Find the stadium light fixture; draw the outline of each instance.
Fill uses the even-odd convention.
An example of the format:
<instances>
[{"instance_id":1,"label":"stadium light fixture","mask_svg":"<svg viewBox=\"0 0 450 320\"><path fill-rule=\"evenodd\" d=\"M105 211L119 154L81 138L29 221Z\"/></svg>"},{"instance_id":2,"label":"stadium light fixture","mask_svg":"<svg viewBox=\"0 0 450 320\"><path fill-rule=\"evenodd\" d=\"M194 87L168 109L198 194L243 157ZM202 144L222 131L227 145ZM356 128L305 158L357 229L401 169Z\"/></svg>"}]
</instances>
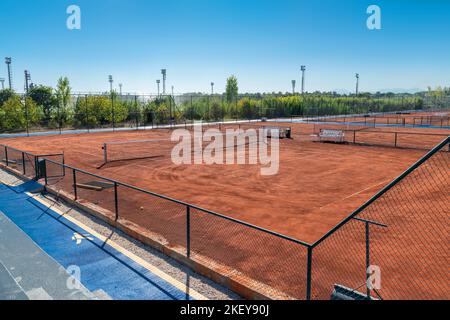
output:
<instances>
[{"instance_id":1,"label":"stadium light fixture","mask_svg":"<svg viewBox=\"0 0 450 320\"><path fill-rule=\"evenodd\" d=\"M292 80L291 83L292 81L292 92L294 96L295 94L296 80Z\"/></svg>"},{"instance_id":2,"label":"stadium light fixture","mask_svg":"<svg viewBox=\"0 0 450 320\"><path fill-rule=\"evenodd\" d=\"M162 82L158 79L157 81L156 79L157 87L157 92L159 98L160 95L160 82Z\"/></svg>"}]
</instances>

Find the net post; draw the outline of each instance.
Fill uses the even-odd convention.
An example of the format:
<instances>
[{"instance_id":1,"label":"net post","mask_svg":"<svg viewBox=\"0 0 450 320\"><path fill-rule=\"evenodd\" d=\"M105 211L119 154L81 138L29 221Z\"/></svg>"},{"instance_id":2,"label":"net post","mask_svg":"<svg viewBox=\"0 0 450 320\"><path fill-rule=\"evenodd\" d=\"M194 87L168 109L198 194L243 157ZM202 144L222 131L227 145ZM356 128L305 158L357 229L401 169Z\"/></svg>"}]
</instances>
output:
<instances>
[{"instance_id":1,"label":"net post","mask_svg":"<svg viewBox=\"0 0 450 320\"><path fill-rule=\"evenodd\" d=\"M395 132L395 139L394 146L397 147L398 134L399 133Z\"/></svg>"},{"instance_id":2,"label":"net post","mask_svg":"<svg viewBox=\"0 0 450 320\"><path fill-rule=\"evenodd\" d=\"M186 252L187 258L190 258L190 235L191 231L190 224L190 206L186 206L186 244Z\"/></svg>"},{"instance_id":3,"label":"net post","mask_svg":"<svg viewBox=\"0 0 450 320\"><path fill-rule=\"evenodd\" d=\"M26 175L25 158L25 154L26 153L22 152L22 161L23 171L23 175Z\"/></svg>"},{"instance_id":4,"label":"net post","mask_svg":"<svg viewBox=\"0 0 450 320\"><path fill-rule=\"evenodd\" d=\"M119 213L118 198L118 183L116 182L114 182L114 192L115 210L115 221L118 221L119 217Z\"/></svg>"},{"instance_id":5,"label":"net post","mask_svg":"<svg viewBox=\"0 0 450 320\"><path fill-rule=\"evenodd\" d=\"M106 164L108 160L107 155L107 145L105 142L103 145L104 159L104 163Z\"/></svg>"},{"instance_id":6,"label":"net post","mask_svg":"<svg viewBox=\"0 0 450 320\"><path fill-rule=\"evenodd\" d=\"M74 196L74 200L76 201L78 200L77 187L76 170L74 169L72 170L73 176L73 186Z\"/></svg>"},{"instance_id":7,"label":"net post","mask_svg":"<svg viewBox=\"0 0 450 320\"><path fill-rule=\"evenodd\" d=\"M311 300L311 286L312 278L311 280L312 274L312 252L313 248L312 246L308 246L307 251L307 266L306 285L306 300Z\"/></svg>"}]
</instances>

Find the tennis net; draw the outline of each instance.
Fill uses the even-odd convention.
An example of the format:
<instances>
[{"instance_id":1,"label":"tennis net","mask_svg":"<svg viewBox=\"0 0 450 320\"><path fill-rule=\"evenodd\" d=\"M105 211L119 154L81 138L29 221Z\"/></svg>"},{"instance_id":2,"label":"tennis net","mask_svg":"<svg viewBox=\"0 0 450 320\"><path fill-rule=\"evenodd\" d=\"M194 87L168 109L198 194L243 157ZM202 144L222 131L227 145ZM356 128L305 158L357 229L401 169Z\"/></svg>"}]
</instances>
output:
<instances>
[{"instance_id":1,"label":"tennis net","mask_svg":"<svg viewBox=\"0 0 450 320\"><path fill-rule=\"evenodd\" d=\"M172 155L172 151L176 146L180 144L180 141L173 141L170 139L155 139L151 140L143 140L123 141L105 142L102 147L103 151L104 164L114 162L133 160L151 159L155 160L162 159L166 159ZM202 138L191 138L189 142L190 146L189 150L193 155L200 147L202 151L213 143L215 148L230 149L246 147L257 147L259 140L257 135L247 133L243 131L239 131L232 133L215 132L209 135L205 133ZM264 138L264 143L269 144L271 139ZM218 137L222 138L219 143Z\"/></svg>"}]
</instances>

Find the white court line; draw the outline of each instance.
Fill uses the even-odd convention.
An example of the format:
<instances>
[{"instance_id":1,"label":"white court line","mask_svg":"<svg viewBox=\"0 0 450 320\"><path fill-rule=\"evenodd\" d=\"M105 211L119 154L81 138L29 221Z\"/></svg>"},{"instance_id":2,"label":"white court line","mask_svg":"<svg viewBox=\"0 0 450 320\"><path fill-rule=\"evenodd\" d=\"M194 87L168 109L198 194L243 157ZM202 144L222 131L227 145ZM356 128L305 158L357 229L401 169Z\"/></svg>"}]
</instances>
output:
<instances>
[{"instance_id":1,"label":"white court line","mask_svg":"<svg viewBox=\"0 0 450 320\"><path fill-rule=\"evenodd\" d=\"M391 179L387 180L386 180L369 187L368 187L353 194L342 199L343 200L345 200L352 197L360 194L370 189L380 186L381 184L385 185L393 180Z\"/></svg>"},{"instance_id":2,"label":"white court line","mask_svg":"<svg viewBox=\"0 0 450 320\"><path fill-rule=\"evenodd\" d=\"M341 199L327 204L319 208L319 210L321 210L326 207L332 205L336 203L350 198L358 195L366 191L379 186L382 185L384 185L383 186L392 181L392 180L389 179L376 184L361 190L346 197Z\"/></svg>"}]
</instances>

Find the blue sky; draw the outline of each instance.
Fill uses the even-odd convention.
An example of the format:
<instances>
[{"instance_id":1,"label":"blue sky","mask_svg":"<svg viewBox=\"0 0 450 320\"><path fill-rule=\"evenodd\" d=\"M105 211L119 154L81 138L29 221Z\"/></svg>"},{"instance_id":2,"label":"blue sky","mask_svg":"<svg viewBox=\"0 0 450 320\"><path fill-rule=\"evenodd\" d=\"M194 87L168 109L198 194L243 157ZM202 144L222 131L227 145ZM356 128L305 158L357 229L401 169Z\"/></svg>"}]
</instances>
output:
<instances>
[{"instance_id":1,"label":"blue sky","mask_svg":"<svg viewBox=\"0 0 450 320\"><path fill-rule=\"evenodd\" d=\"M0 57L12 56L15 90L23 90L23 69L30 69L33 82L54 86L59 76L68 76L74 91L103 91L108 89L107 76L113 74L116 86L121 81L125 92L155 92L161 68L168 68L168 87L175 85L175 92L209 92L211 80L215 82L217 91L224 91L226 77L234 73L238 78L241 92L290 91L292 78L300 82L300 65L307 65L306 90L354 90L354 72L360 73L361 90L372 91L396 88L411 89L450 85L450 43L448 39L450 28L450 1L444 0L323 0L319 1L281 0L79 0L0 0ZM369 31L366 26L366 8L372 4L380 5L382 12L382 30ZM66 25L66 9L71 3L81 7L81 30L67 30ZM6 68L3 62L0 66L0 77L6 77Z\"/></svg>"}]
</instances>

